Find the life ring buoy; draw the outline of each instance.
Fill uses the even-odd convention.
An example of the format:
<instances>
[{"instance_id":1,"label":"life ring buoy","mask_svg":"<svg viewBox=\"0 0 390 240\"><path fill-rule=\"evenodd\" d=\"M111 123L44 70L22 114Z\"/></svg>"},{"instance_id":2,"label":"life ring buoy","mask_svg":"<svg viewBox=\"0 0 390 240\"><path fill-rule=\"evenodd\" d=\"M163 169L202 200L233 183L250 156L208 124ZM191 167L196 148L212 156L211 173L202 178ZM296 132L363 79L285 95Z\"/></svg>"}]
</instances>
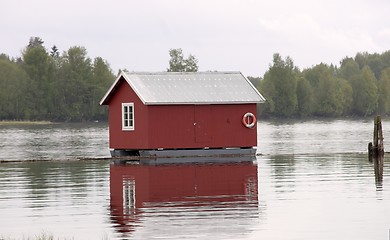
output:
<instances>
[{"instance_id":1,"label":"life ring buoy","mask_svg":"<svg viewBox=\"0 0 390 240\"><path fill-rule=\"evenodd\" d=\"M242 122L245 127L249 128L253 128L255 125L257 121L256 118L253 113L249 112L245 113L242 119Z\"/></svg>"}]
</instances>

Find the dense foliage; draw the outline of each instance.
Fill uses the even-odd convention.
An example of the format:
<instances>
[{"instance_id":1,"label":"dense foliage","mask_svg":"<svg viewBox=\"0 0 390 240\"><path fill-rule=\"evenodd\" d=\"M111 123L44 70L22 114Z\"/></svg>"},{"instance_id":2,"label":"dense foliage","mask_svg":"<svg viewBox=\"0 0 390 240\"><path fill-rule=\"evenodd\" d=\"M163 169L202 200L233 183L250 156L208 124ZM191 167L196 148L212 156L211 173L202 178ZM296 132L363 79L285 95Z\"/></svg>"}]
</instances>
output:
<instances>
[{"instance_id":1,"label":"dense foliage","mask_svg":"<svg viewBox=\"0 0 390 240\"><path fill-rule=\"evenodd\" d=\"M49 53L45 48L41 39L37 37L30 39L28 46L24 50L21 58L13 59L4 54L0 54L0 120L39 120L62 121L87 121L107 119L107 109L103 107L99 106L99 101L112 83L115 77L107 62L98 56L93 61L88 57L86 49L82 47L72 47L60 55L56 46L53 46Z\"/></svg>"},{"instance_id":2,"label":"dense foliage","mask_svg":"<svg viewBox=\"0 0 390 240\"><path fill-rule=\"evenodd\" d=\"M183 52L181 48L177 48L179 49L170 49L169 52L170 57L169 64L169 68L166 70L169 72L197 72L198 70L198 61L195 56L190 54L188 58L184 58Z\"/></svg>"},{"instance_id":3,"label":"dense foliage","mask_svg":"<svg viewBox=\"0 0 390 240\"><path fill-rule=\"evenodd\" d=\"M43 45L43 40L35 36L24 49L20 58L11 58L4 54L0 54L0 120L38 120L61 121L82 121L107 120L107 108L99 106L99 102L115 78L108 63L100 57L90 59L85 48L77 46L72 47L60 54L58 48L54 46L48 51ZM260 108L262 116L269 117L291 118L302 117L336 117L353 116L360 117L378 114L386 115L390 114L390 50L381 54L358 53L354 58L347 57L341 60L339 67L322 63L301 71L294 64L290 57L283 58L278 54L274 54L272 63L263 77L247 77L257 87L267 100ZM181 48L169 50L170 59L167 71L178 72L198 72L198 61L192 54L185 58Z\"/></svg>"},{"instance_id":4,"label":"dense foliage","mask_svg":"<svg viewBox=\"0 0 390 240\"><path fill-rule=\"evenodd\" d=\"M258 81L257 87L267 100L261 108L263 116L288 118L293 117L336 117L351 116L362 117L377 114L385 115L390 114L390 50L381 54L358 53L354 58L344 58L341 62L339 67L328 65L322 63L302 71L295 67L291 58L288 57L284 59L278 54L274 54L273 61L268 70L261 81ZM255 78L249 78L251 81Z\"/></svg>"}]
</instances>

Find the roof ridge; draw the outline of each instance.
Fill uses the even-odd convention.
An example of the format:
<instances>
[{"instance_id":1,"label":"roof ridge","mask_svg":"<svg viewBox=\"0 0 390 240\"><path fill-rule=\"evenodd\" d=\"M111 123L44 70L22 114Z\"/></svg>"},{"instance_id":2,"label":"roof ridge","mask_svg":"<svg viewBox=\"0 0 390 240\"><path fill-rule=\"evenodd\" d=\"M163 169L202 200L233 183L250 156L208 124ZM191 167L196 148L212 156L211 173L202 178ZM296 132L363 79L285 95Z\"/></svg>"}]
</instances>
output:
<instances>
[{"instance_id":1,"label":"roof ridge","mask_svg":"<svg viewBox=\"0 0 390 240\"><path fill-rule=\"evenodd\" d=\"M207 74L243 74L239 71L207 71L189 72L168 72L164 71L158 72L145 72L129 71L123 70L121 71L128 75L188 75Z\"/></svg>"}]
</instances>

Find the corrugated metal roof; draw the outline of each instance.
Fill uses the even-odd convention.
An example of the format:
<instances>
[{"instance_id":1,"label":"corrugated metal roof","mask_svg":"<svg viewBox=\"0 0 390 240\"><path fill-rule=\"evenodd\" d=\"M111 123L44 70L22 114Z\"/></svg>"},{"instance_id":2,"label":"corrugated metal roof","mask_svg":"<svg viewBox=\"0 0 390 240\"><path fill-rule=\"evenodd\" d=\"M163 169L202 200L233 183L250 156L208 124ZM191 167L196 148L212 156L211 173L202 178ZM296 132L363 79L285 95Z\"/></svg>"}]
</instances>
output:
<instances>
[{"instance_id":1,"label":"corrugated metal roof","mask_svg":"<svg viewBox=\"0 0 390 240\"><path fill-rule=\"evenodd\" d=\"M229 104L252 103L261 103L265 101L264 97L260 94L252 84L239 72L182 72L176 73L170 72L148 73L136 73L122 72L114 84L103 98L100 104L104 104L122 75L145 105L187 104Z\"/></svg>"}]
</instances>

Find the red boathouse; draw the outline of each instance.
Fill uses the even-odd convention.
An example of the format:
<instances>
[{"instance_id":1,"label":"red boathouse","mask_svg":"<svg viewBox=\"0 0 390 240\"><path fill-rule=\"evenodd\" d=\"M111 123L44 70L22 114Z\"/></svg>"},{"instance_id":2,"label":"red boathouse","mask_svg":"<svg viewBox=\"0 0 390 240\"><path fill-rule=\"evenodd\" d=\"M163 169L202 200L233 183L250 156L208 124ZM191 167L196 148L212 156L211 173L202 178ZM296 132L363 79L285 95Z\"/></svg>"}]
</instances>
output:
<instances>
[{"instance_id":1,"label":"red boathouse","mask_svg":"<svg viewBox=\"0 0 390 240\"><path fill-rule=\"evenodd\" d=\"M114 155L119 152L138 153L142 151L176 149L232 149L252 148L257 145L256 104L264 102L264 98L248 80L239 72L196 72L192 73L186 72L174 73L170 72L148 73L131 73L122 71L100 102L100 105L109 105L109 140L110 148L114 149Z\"/></svg>"}]
</instances>

